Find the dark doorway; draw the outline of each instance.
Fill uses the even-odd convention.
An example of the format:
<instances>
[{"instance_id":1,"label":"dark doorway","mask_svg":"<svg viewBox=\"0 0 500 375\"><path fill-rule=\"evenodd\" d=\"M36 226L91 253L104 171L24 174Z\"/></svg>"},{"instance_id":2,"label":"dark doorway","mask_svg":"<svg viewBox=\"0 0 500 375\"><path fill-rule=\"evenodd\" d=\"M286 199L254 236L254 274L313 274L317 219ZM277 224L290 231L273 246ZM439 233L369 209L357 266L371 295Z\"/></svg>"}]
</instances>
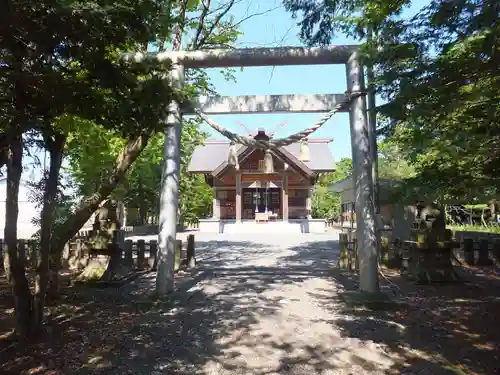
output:
<instances>
[{"instance_id":1,"label":"dark doorway","mask_svg":"<svg viewBox=\"0 0 500 375\"><path fill-rule=\"evenodd\" d=\"M257 208L257 212L265 212L267 206L267 211L275 213L280 216L281 200L281 188L245 188L243 191L243 219L254 219L256 210Z\"/></svg>"}]
</instances>

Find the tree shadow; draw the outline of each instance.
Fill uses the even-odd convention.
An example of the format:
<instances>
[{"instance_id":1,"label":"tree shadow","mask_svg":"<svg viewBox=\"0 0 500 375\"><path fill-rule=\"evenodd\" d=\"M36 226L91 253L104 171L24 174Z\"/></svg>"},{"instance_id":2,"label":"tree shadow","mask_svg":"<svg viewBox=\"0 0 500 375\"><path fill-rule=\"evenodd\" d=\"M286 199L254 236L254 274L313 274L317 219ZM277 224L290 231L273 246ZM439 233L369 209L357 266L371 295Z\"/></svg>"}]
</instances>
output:
<instances>
[{"instance_id":1,"label":"tree shadow","mask_svg":"<svg viewBox=\"0 0 500 375\"><path fill-rule=\"evenodd\" d=\"M46 321L45 325L46 331L42 337L33 338L28 341L0 340L0 374L70 374L92 355L92 353L115 345L116 339L132 328L135 320L141 314L140 310L127 299L120 296L116 289L102 289L74 287L62 289L60 300L55 304L47 307ZM12 301L8 301L1 306L4 313L12 305ZM7 313L11 316L13 311Z\"/></svg>"},{"instance_id":2,"label":"tree shadow","mask_svg":"<svg viewBox=\"0 0 500 375\"><path fill-rule=\"evenodd\" d=\"M486 279L482 275L459 269L459 273L467 282L445 285L415 285L396 273L387 275L392 284L382 280L382 287L401 304L394 309L376 310L347 306L339 296L326 300L323 294L316 294L312 296L335 315L334 323L339 327L345 337L355 337L365 341L372 341L380 344L387 348L397 360L388 373L437 375L444 374L493 374L498 372L500 331L497 321L500 310L500 283L490 278ZM344 290L358 290L357 275L336 270L333 276Z\"/></svg>"},{"instance_id":3,"label":"tree shadow","mask_svg":"<svg viewBox=\"0 0 500 375\"><path fill-rule=\"evenodd\" d=\"M335 264L339 252L335 241L301 243L296 250L249 241L209 241L196 244L200 263L198 271L182 284L166 306L144 312L133 328L121 337L121 343L108 351L100 351L79 370L77 374L253 374L261 375L282 374L334 374L338 371L362 369L373 374L382 373L378 369L391 361L381 353L375 355L358 340L341 338L326 320L329 316L320 305L311 304L307 291L317 289L319 285L334 287L331 275L331 264ZM323 297L333 294L329 289Z\"/></svg>"},{"instance_id":4,"label":"tree shadow","mask_svg":"<svg viewBox=\"0 0 500 375\"><path fill-rule=\"evenodd\" d=\"M66 295L64 304L71 313L50 315L51 339L25 348L10 349L9 356L12 360L0 368L3 373L20 374L38 366L42 369L30 373L79 374L254 374L258 375L366 373L373 374L439 374L496 373L498 330L495 326L497 289L484 291L480 282L450 286L416 286L395 275L388 276L401 290L383 281L382 286L405 305L394 311L373 311L349 308L340 297L341 291L357 289L357 276L336 269L339 252L338 241L308 241L308 235L292 247L283 246L278 242L228 239L197 241L197 256L199 264L196 270L178 276L176 292L166 301L152 299L156 275L150 274L118 289L93 290L88 292L72 289Z\"/></svg>"},{"instance_id":5,"label":"tree shadow","mask_svg":"<svg viewBox=\"0 0 500 375\"><path fill-rule=\"evenodd\" d=\"M144 315L134 329L128 332L119 349L102 358L98 366L94 366L91 373L114 374L130 373L139 374L165 373L172 374L245 374L265 374L320 373L333 367L332 356L336 349L330 343L338 338L327 338L322 345L309 344L306 340L297 340L298 332L272 326L280 321L283 307L299 300L282 292L283 288L291 287L305 283L312 278L330 278L327 268L318 269L310 266L306 257L302 263L298 258L294 266L287 257L275 257L272 262L270 254L284 251L279 248L271 248L256 242L238 241L209 241L197 243L198 259L202 265L196 275L182 285L171 302L174 307L161 311L152 311ZM300 327L301 319L297 318L296 327L307 332L306 326ZM274 330L282 331L278 336L268 333ZM268 365L262 363L262 358L268 358ZM319 248L313 248L310 253L317 252ZM311 254L311 258L322 258Z\"/></svg>"}]
</instances>

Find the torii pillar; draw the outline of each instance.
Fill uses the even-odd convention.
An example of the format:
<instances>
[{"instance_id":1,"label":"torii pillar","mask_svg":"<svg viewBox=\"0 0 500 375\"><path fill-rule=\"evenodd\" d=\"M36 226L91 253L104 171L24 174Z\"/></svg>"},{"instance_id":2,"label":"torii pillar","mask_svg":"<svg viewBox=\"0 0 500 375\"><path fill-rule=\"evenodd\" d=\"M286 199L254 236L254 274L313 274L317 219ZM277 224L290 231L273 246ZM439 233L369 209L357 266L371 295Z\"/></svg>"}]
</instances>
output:
<instances>
[{"instance_id":1,"label":"torii pillar","mask_svg":"<svg viewBox=\"0 0 500 375\"><path fill-rule=\"evenodd\" d=\"M148 61L174 63L172 79L180 85L182 81L184 68L191 69L296 65L315 65L346 64L347 72L347 85L350 92L365 91L363 66L357 46L345 45L313 48L293 47L261 48L254 49L164 52L155 54L132 53L124 56L125 60L139 62ZM369 293L378 292L378 275L377 246L372 173L372 167L376 154L369 151L374 140L368 125L366 99L363 95L352 100L350 112L350 123L356 199L358 253L360 262L360 291ZM165 158L163 172L160 208L160 226L158 260L157 291L161 296L173 291L173 265L179 192L180 150L180 124L181 116L178 104L172 102L165 132ZM328 112L337 99L344 98L343 94L322 95L324 100L319 100L316 95L306 97L302 95L285 95L219 98L213 103L201 103L201 110L207 114L214 114L280 112L292 112L311 113Z\"/></svg>"},{"instance_id":2,"label":"torii pillar","mask_svg":"<svg viewBox=\"0 0 500 375\"><path fill-rule=\"evenodd\" d=\"M351 102L350 123L353 169L353 173L355 188L356 233L358 248L359 268L359 288L361 292L375 293L379 292L378 273L378 256L374 202L372 171L373 161L373 155L371 151L371 143L367 112L366 96L359 96ZM346 65L347 81L347 87L349 92L365 91L364 71L359 52L354 52L348 60Z\"/></svg>"}]
</instances>

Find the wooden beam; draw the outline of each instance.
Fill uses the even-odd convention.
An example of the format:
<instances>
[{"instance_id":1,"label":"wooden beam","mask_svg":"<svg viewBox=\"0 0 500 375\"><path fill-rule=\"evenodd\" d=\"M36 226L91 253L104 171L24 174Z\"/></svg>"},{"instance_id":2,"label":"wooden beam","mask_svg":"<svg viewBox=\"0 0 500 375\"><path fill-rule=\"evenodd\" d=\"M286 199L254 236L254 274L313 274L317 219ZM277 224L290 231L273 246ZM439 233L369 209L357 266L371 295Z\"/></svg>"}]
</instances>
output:
<instances>
[{"instance_id":1,"label":"wooden beam","mask_svg":"<svg viewBox=\"0 0 500 375\"><path fill-rule=\"evenodd\" d=\"M282 178L282 199L281 197L282 203L282 220L284 221L288 221L289 208L288 195L289 186L288 181L288 177L289 176L285 175Z\"/></svg>"},{"instance_id":2,"label":"wooden beam","mask_svg":"<svg viewBox=\"0 0 500 375\"><path fill-rule=\"evenodd\" d=\"M238 96L224 96L204 97L199 99L198 104L198 108L203 112L210 115L233 114L270 113L320 113L327 112L346 99L345 94L287 94L283 95L260 95ZM183 108L184 115L194 114L193 108ZM341 111L348 112L348 106Z\"/></svg>"},{"instance_id":3,"label":"wooden beam","mask_svg":"<svg viewBox=\"0 0 500 375\"><path fill-rule=\"evenodd\" d=\"M236 176L236 195L235 199L236 211L236 219L237 223L240 223L242 219L242 177L241 173L237 173Z\"/></svg>"},{"instance_id":4,"label":"wooden beam","mask_svg":"<svg viewBox=\"0 0 500 375\"><path fill-rule=\"evenodd\" d=\"M128 53L123 56L125 61L132 61L137 63L149 61L159 63L173 61L177 61L186 68L202 69L207 68L236 67L276 66L295 65L345 64L353 53L358 49L358 45L336 45L338 46L318 47L286 47L264 48L221 49L190 51L182 51L174 52L170 51L158 53Z\"/></svg>"}]
</instances>

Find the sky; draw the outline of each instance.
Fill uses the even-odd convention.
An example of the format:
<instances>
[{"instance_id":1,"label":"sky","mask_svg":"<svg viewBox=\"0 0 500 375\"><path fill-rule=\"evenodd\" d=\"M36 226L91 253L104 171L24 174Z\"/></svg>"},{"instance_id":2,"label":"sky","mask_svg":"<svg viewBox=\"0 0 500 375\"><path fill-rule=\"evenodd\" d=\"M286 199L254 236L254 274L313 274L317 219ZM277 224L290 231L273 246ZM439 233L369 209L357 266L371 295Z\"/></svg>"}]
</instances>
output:
<instances>
[{"instance_id":1,"label":"sky","mask_svg":"<svg viewBox=\"0 0 500 375\"><path fill-rule=\"evenodd\" d=\"M313 65L311 66L285 66L244 68L242 72L238 70L235 76L236 82L226 81L218 69L208 69L213 85L219 95L312 94L341 93L346 91L345 69L343 65ZM241 29L242 34L237 43L238 48L254 47L302 46L298 36L299 28L296 24L299 20L293 20L290 13L286 12L279 0L249 0L237 4L231 14L238 20L253 14L266 13L251 18L242 23ZM242 135L247 133L237 122L238 120L253 131L260 127L272 132L276 130L275 137L282 137L311 126L322 114L273 114L269 114L243 114L211 116L216 122L229 129ZM335 161L350 155L350 146L348 114L342 113L336 115L310 138L332 138L331 148ZM221 136L204 123L201 128L219 140ZM355 44L356 41L338 37L332 44ZM277 131L276 127L285 121L288 122Z\"/></svg>"},{"instance_id":2,"label":"sky","mask_svg":"<svg viewBox=\"0 0 500 375\"><path fill-rule=\"evenodd\" d=\"M244 68L242 72L238 71L235 76L237 82L229 82L225 80L219 69L207 69L216 90L219 95L313 94L342 93L346 92L346 77L344 65L312 65L310 66L288 66ZM266 13L251 18L241 24L242 35L237 42L237 48L252 47L300 46L298 19L294 20L281 4L281 0L246 0L233 7L232 14L236 20L245 18L251 14ZM285 125L275 132L275 137L283 137L308 127L310 127L322 114L243 114L210 116L216 122L232 131L242 135L248 133L236 122L240 121L253 131L260 127L273 132L278 125L286 121ZM349 117L347 113L338 113L310 137L334 139L330 144L334 160L339 161L342 157L351 157L351 148L349 126ZM332 45L349 44L356 44L355 40L340 36L332 40ZM404 13L409 14L422 7L428 1L418 0ZM220 135L204 123L201 128L210 134L211 138L222 139Z\"/></svg>"},{"instance_id":3,"label":"sky","mask_svg":"<svg viewBox=\"0 0 500 375\"><path fill-rule=\"evenodd\" d=\"M285 66L244 68L242 72L237 69L235 82L225 80L219 69L208 69L209 76L218 94L230 96L239 95L304 94L344 93L346 89L345 69L343 65L313 65L309 66ZM237 3L230 13L236 21L247 19L240 25L242 34L234 47L240 48L253 47L303 46L298 37L299 30L298 19L294 20L290 13L286 12L280 0L244 0ZM261 128L276 132L274 137L283 137L308 127L310 127L322 114L243 114L210 116L213 120L232 131L242 135L248 133L237 122L241 122L252 131ZM334 160L339 161L342 157L351 157L351 149L348 113L338 113L310 137L332 139L330 146ZM40 168L27 166L23 174L23 179L29 180L40 177ZM404 14L409 14L422 7L429 0L416 0ZM332 45L347 44L357 44L354 40L340 36L332 40ZM212 130L207 124L201 124L202 130L210 134L210 138L222 139L221 135ZM40 160L43 160L43 152L35 152ZM286 120L286 125L278 129L276 128ZM25 158L26 164L31 162Z\"/></svg>"}]
</instances>

